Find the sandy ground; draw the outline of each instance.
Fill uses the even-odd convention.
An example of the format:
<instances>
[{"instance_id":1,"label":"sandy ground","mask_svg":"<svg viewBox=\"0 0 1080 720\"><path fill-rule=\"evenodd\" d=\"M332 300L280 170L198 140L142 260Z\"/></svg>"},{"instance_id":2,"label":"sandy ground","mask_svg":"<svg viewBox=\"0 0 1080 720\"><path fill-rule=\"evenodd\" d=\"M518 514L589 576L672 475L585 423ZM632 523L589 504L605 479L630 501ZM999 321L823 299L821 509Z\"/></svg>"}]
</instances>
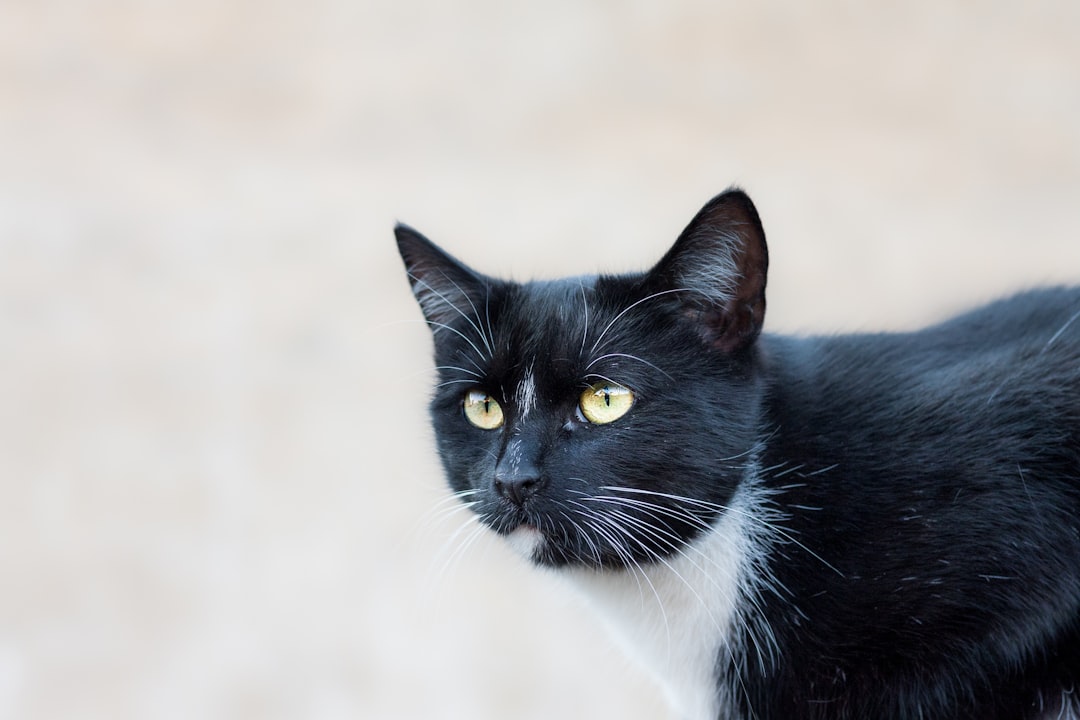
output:
<instances>
[{"instance_id":1,"label":"sandy ground","mask_svg":"<svg viewBox=\"0 0 1080 720\"><path fill-rule=\"evenodd\" d=\"M448 513L424 412L430 377L430 343L394 252L390 227L399 219L415 225L482 270L523 278L643 267L655 261L706 198L734 182L749 189L763 214L773 254L768 328L777 332L911 327L1010 290L1080 276L1080 3L954 3L460 2L10 0L0 5L0 718L372 718L661 718L667 711L655 688L610 645L592 617L553 578L526 569L500 544L459 531L466 515Z\"/></svg>"}]
</instances>

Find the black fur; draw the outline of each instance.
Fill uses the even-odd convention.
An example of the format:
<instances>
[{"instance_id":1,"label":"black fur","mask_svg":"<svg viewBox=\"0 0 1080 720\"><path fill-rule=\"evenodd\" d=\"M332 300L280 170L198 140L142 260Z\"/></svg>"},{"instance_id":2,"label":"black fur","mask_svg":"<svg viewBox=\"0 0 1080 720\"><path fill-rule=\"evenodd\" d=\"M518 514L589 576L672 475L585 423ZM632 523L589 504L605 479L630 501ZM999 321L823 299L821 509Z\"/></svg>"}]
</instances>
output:
<instances>
[{"instance_id":1,"label":"black fur","mask_svg":"<svg viewBox=\"0 0 1080 720\"><path fill-rule=\"evenodd\" d=\"M411 229L399 225L396 235L413 287L435 332L439 384L430 408L449 485L498 533L537 527L545 541L533 560L548 566L587 565L618 572L671 557L716 523L742 482L761 482L782 527L763 560L770 581L752 611L775 635L774 653L747 637L717 659L716 684L738 689L725 712L764 719L975 718L990 719L1078 717L1080 689L1080 288L1027 292L916 333L800 338L760 335L768 258L761 224L749 198L735 189L710 200L657 266L647 273L519 284L484 277L451 258ZM636 393L631 412L610 425L590 425L576 409L581 390L600 378L616 381ZM462 397L470 388L480 388L502 405L507 419L499 430L480 430L463 419ZM532 473L528 497L509 497L495 486L494 475L511 466ZM634 491L665 493L610 507L596 499ZM534 379L535 406L521 408L526 377Z\"/></svg>"}]
</instances>

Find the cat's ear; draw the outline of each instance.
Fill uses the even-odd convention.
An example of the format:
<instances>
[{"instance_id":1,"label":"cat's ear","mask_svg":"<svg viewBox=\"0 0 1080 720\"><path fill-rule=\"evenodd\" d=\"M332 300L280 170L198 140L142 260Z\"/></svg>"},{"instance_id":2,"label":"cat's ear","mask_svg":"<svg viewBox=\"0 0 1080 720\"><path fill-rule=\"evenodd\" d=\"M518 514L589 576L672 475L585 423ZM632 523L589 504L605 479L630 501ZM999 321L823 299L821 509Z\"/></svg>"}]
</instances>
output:
<instances>
[{"instance_id":1,"label":"cat's ear","mask_svg":"<svg viewBox=\"0 0 1080 720\"><path fill-rule=\"evenodd\" d=\"M768 258L765 236L758 213L749 197L739 189L730 189L709 201L695 216L666 255L649 274L650 285L663 290L676 291L688 314L697 322L705 343L724 352L734 352L749 346L760 332L765 312L765 292Z\"/></svg>"},{"instance_id":2,"label":"cat's ear","mask_svg":"<svg viewBox=\"0 0 1080 720\"><path fill-rule=\"evenodd\" d=\"M399 251L404 262L412 290L426 319L434 330L449 325L455 320L475 313L476 304L474 298L482 298L486 284L480 275L444 251L414 229L400 223L394 228Z\"/></svg>"}]
</instances>

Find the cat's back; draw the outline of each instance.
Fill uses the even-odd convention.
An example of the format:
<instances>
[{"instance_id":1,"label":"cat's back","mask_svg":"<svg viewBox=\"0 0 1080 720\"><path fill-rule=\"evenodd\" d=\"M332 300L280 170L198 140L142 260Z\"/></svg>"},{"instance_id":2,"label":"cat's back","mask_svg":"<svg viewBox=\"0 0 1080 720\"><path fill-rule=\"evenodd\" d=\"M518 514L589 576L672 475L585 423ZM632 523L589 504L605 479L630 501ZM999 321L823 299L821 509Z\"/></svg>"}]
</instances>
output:
<instances>
[{"instance_id":1,"label":"cat's back","mask_svg":"<svg viewBox=\"0 0 1080 720\"><path fill-rule=\"evenodd\" d=\"M990 303L923 331L927 346L945 351L964 352L988 352L1008 348L1047 351L1056 345L1060 348L1071 348L1075 352L1080 346L1080 286L1074 287L1058 287L1027 291Z\"/></svg>"},{"instance_id":2,"label":"cat's back","mask_svg":"<svg viewBox=\"0 0 1080 720\"><path fill-rule=\"evenodd\" d=\"M844 396L844 387L867 392L875 388L900 393L946 394L954 397L979 393L989 387L1000 392L1011 388L1066 387L1077 388L1080 383L1080 287L1057 287L1024 292L980 307L924 329L900 333L864 333L795 339L770 337L766 341L766 351L782 358L781 369L794 384Z\"/></svg>"},{"instance_id":3,"label":"cat's back","mask_svg":"<svg viewBox=\"0 0 1080 720\"><path fill-rule=\"evenodd\" d=\"M988 304L921 331L899 336L897 361L909 366L918 385L928 384L960 400L968 399L978 405L987 389L992 388L985 404L992 407L997 401L1027 393L1061 398L1074 417L1080 416L1080 287L1057 287L1023 292Z\"/></svg>"}]
</instances>

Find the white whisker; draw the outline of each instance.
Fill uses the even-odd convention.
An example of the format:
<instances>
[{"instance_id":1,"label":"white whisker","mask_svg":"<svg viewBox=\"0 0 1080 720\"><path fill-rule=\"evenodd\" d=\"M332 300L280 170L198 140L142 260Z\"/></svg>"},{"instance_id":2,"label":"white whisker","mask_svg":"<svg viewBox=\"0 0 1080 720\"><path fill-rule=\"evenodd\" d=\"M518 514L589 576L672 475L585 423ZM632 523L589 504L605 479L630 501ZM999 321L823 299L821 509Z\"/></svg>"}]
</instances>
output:
<instances>
[{"instance_id":1,"label":"white whisker","mask_svg":"<svg viewBox=\"0 0 1080 720\"><path fill-rule=\"evenodd\" d=\"M638 361L654 369L670 379L672 379L671 375L654 364L635 355L623 353L610 353L594 358L586 367L586 371L596 363L609 358L620 357Z\"/></svg>"},{"instance_id":2,"label":"white whisker","mask_svg":"<svg viewBox=\"0 0 1080 720\"><path fill-rule=\"evenodd\" d=\"M793 532L777 524L756 515L732 507L686 497L635 488L631 488L615 486L606 486L600 489L611 491L647 494L666 498L676 501L713 509L722 512L732 512L737 513L767 528L784 539L799 547L841 577L845 577L843 573L797 539Z\"/></svg>"},{"instance_id":3,"label":"white whisker","mask_svg":"<svg viewBox=\"0 0 1080 720\"><path fill-rule=\"evenodd\" d=\"M459 379L455 380L444 381L436 384L432 387L439 388L447 386L454 384L463 384L476 385L476 381L471 379Z\"/></svg>"},{"instance_id":4,"label":"white whisker","mask_svg":"<svg viewBox=\"0 0 1080 720\"><path fill-rule=\"evenodd\" d=\"M658 292L649 295L631 304L616 315L605 327L591 347L590 354L595 353L601 342L609 330L629 311L647 301L669 294L683 292L695 292L689 288L677 288Z\"/></svg>"},{"instance_id":5,"label":"white whisker","mask_svg":"<svg viewBox=\"0 0 1080 720\"><path fill-rule=\"evenodd\" d=\"M1057 332L1049 339L1040 352L1040 355L1046 352L1046 351L1066 330L1070 325L1080 317L1080 311L1078 311L1071 316Z\"/></svg>"},{"instance_id":6,"label":"white whisker","mask_svg":"<svg viewBox=\"0 0 1080 720\"><path fill-rule=\"evenodd\" d=\"M445 329L450 331L457 335L468 343L473 350L481 359L490 360L490 358L486 358L483 353L472 340L463 333L450 325L433 321L428 321L428 324L433 327Z\"/></svg>"},{"instance_id":7,"label":"white whisker","mask_svg":"<svg viewBox=\"0 0 1080 720\"><path fill-rule=\"evenodd\" d=\"M684 550L685 546L679 538L666 532L658 531L647 523L615 510L616 515L631 526L648 535L658 542L672 550L696 571L716 591L722 596L730 607L737 607L737 599L725 588L718 583L710 573L692 559ZM636 544L646 552L654 562L664 566L667 570L689 593L705 614L705 618L719 634L725 635L726 627L715 615L712 607L690 581L670 562L664 557L645 545L637 538L633 538ZM738 664L734 648L724 642L722 646L732 664ZM664 618L668 639L666 646L669 658L672 650L670 636L670 630L665 611ZM714 561L699 550L693 549L710 564L715 565ZM756 644L756 639L749 625L745 625L749 635ZM612 523L623 531L628 532L620 524ZM663 613L663 603L657 595ZM649 580L647 572L644 577ZM664 536L670 536L674 541ZM774 638L770 630L770 637Z\"/></svg>"},{"instance_id":8,"label":"white whisker","mask_svg":"<svg viewBox=\"0 0 1080 720\"><path fill-rule=\"evenodd\" d=\"M432 592L440 587L452 568L464 554L465 550L472 544L476 537L483 534L487 528L480 522L480 516L471 513L442 543L439 548L431 557L426 576L426 583Z\"/></svg>"},{"instance_id":9,"label":"white whisker","mask_svg":"<svg viewBox=\"0 0 1080 720\"><path fill-rule=\"evenodd\" d=\"M616 523L613 523L602 515L592 512L582 505L582 511L578 512L584 523L594 530L601 538L605 539L620 558L626 568L636 580L639 590L639 598L644 604L644 594L641 583L642 578L650 589L656 601L656 605L663 623L665 634L668 640L667 647L671 645L670 625L663 599L648 574L634 558L632 554L613 532L631 539L630 535Z\"/></svg>"},{"instance_id":10,"label":"white whisker","mask_svg":"<svg viewBox=\"0 0 1080 720\"><path fill-rule=\"evenodd\" d=\"M650 536L680 556L703 576L708 584L734 605L736 601L725 587L719 584L712 573L691 557L690 552L704 564L720 570L715 560L703 552L694 543L687 543L668 530L655 527L640 519L630 516L618 509L612 513L618 516L627 524ZM773 662L779 657L779 649L775 634L763 617L761 599L758 593L749 588L744 588L742 595L754 610L754 618L758 621L752 624L744 619L744 625L749 639L759 649L759 662L762 672L767 671L764 665L766 658ZM697 516L687 512L681 512L665 506L640 500L605 496L590 496L585 500L637 510L663 524L665 516L689 522L708 531L712 526ZM759 573L760 585L779 597L783 595L769 577ZM758 634L764 635L764 645ZM757 633L752 626L757 626Z\"/></svg>"},{"instance_id":11,"label":"white whisker","mask_svg":"<svg viewBox=\"0 0 1080 720\"><path fill-rule=\"evenodd\" d=\"M491 359L492 351L491 346L478 324L465 312L429 283L410 272L408 276L419 284L423 286L446 305L461 315L477 334L488 351L487 359ZM479 321L479 316L468 294L461 289L449 276L442 272L445 279L450 282L472 307L474 313ZM425 304L424 300L420 298L421 306L431 312L430 304ZM430 325L450 328L445 324L432 321ZM484 358L483 354L477 349L477 354ZM469 341L462 333L458 332L461 337Z\"/></svg>"},{"instance_id":12,"label":"white whisker","mask_svg":"<svg viewBox=\"0 0 1080 720\"><path fill-rule=\"evenodd\" d=\"M449 277L444 274L444 276L458 291L464 297L470 306L476 319L475 323L463 312L459 310L462 315L476 331L488 352L489 359L493 354L493 349L491 344L479 324L481 319L478 311L469 294L462 290L460 286ZM485 293L486 299L490 293Z\"/></svg>"},{"instance_id":13,"label":"white whisker","mask_svg":"<svg viewBox=\"0 0 1080 720\"><path fill-rule=\"evenodd\" d=\"M596 379L602 380L613 385L619 385L621 384L607 376L597 373L586 373L582 378L586 380L595 378Z\"/></svg>"},{"instance_id":14,"label":"white whisker","mask_svg":"<svg viewBox=\"0 0 1080 720\"><path fill-rule=\"evenodd\" d=\"M438 370L444 370L461 372L478 378L482 378L483 377L480 373L457 366L437 366L433 369Z\"/></svg>"}]
</instances>

